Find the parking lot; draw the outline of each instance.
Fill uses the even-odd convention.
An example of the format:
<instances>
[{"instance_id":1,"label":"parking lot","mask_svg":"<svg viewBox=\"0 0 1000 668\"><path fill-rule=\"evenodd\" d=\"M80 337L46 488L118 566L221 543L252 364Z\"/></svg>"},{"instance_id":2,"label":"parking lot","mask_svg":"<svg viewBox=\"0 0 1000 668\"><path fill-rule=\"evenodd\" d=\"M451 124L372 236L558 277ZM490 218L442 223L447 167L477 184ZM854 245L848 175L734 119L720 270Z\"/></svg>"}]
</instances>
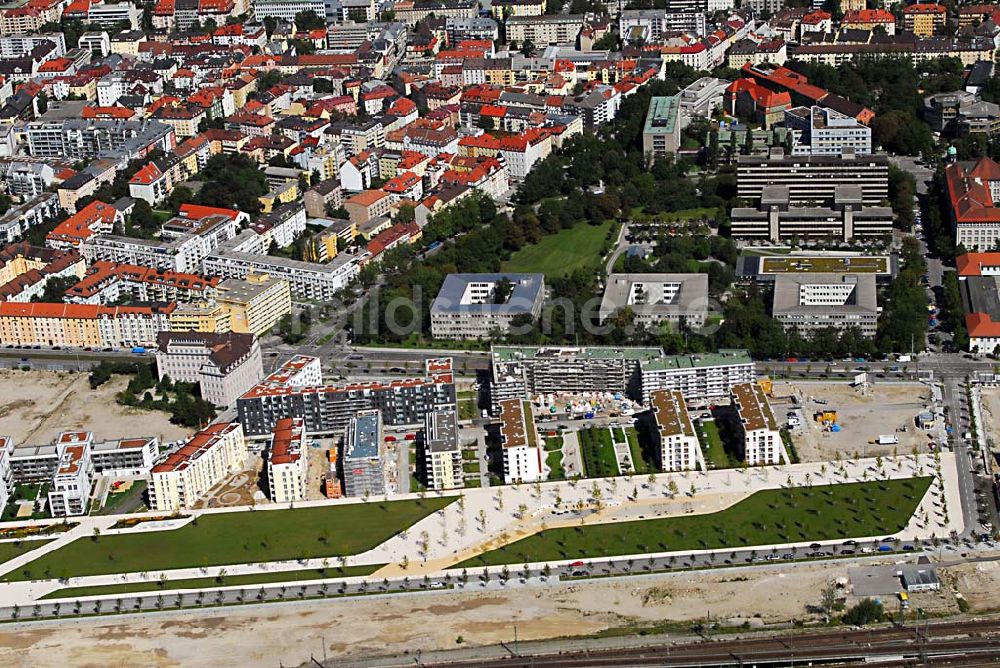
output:
<instances>
[{"instance_id":1,"label":"parking lot","mask_svg":"<svg viewBox=\"0 0 1000 668\"><path fill-rule=\"evenodd\" d=\"M787 424L787 413L794 412L800 424L790 430L795 447L801 461L827 461L855 455L872 456L910 453L914 448L927 453L935 432L918 429L915 424L915 416L928 408L932 390L919 383L875 383L865 391L846 382L775 382L772 407L778 420ZM837 430L816 420L816 415L825 411L835 411ZM879 436L890 436L899 442L878 444Z\"/></svg>"}]
</instances>

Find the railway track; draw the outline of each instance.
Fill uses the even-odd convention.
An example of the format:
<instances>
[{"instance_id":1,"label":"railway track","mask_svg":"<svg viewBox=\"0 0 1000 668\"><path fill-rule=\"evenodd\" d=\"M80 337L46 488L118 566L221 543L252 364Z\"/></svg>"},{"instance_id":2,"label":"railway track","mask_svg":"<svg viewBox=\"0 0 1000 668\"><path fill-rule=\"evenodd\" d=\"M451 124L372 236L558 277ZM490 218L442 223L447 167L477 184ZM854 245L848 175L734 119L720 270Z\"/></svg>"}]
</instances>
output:
<instances>
[{"instance_id":1,"label":"railway track","mask_svg":"<svg viewBox=\"0 0 1000 668\"><path fill-rule=\"evenodd\" d=\"M505 658L421 664L432 668L583 668L661 666L665 668L698 668L712 666L761 666L821 665L912 666L918 665L955 666L1000 665L1000 623L996 620L975 620L931 624L918 629L913 627L809 633L740 639L733 639L632 648L566 652L558 654L519 656L510 647L511 656Z\"/></svg>"}]
</instances>

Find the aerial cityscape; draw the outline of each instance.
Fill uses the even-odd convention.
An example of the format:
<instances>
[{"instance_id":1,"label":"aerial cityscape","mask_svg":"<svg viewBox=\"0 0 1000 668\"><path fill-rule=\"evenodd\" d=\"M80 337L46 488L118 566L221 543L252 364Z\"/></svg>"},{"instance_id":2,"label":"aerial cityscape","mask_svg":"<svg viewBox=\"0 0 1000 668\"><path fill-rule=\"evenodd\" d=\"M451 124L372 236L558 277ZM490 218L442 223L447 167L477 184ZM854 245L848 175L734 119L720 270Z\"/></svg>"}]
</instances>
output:
<instances>
[{"instance_id":1,"label":"aerial cityscape","mask_svg":"<svg viewBox=\"0 0 1000 668\"><path fill-rule=\"evenodd\" d=\"M1000 5L851 0L12 0L0 4L0 661L6 666L555 666L1000 666Z\"/></svg>"}]
</instances>

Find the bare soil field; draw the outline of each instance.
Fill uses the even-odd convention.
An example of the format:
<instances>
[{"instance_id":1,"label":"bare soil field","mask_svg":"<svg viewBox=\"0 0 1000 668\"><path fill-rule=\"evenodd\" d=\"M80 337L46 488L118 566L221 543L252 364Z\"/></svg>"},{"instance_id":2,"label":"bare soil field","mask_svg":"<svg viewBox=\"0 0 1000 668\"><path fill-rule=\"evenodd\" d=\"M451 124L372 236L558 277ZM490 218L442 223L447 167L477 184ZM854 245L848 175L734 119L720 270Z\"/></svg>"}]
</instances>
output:
<instances>
[{"instance_id":1,"label":"bare soil field","mask_svg":"<svg viewBox=\"0 0 1000 668\"><path fill-rule=\"evenodd\" d=\"M118 405L114 396L127 385L127 377L116 376L95 391L90 388L86 373L36 371L0 370L0 434L11 436L16 443L42 444L52 442L59 432L67 430L85 430L93 432L97 440L142 436L157 436L162 441L179 440L190 435L190 430L169 423L169 415L158 411L149 411Z\"/></svg>"},{"instance_id":2,"label":"bare soil field","mask_svg":"<svg viewBox=\"0 0 1000 668\"><path fill-rule=\"evenodd\" d=\"M895 451L899 454L909 454L915 446L920 452L928 452L928 432L917 429L914 421L916 415L925 409L930 399L930 389L919 383L884 383L871 385L867 393L846 383L804 382L775 382L773 408L776 416L781 422L792 405L781 400L794 394L798 399L804 424L791 432L796 449L802 462L829 461L841 456L850 457L857 453L863 456L891 455ZM830 431L814 419L814 415L820 410L832 410L838 413L837 423L842 429L838 432ZM895 435L899 442L894 445L876 445L878 435Z\"/></svg>"},{"instance_id":3,"label":"bare soil field","mask_svg":"<svg viewBox=\"0 0 1000 668\"><path fill-rule=\"evenodd\" d=\"M1000 432L998 432L998 425L1000 425L1000 388L992 387L983 387L980 394L982 407L984 412L983 419L984 423L982 431L985 433L987 444L992 450L996 450L1000 444Z\"/></svg>"},{"instance_id":4,"label":"bare soil field","mask_svg":"<svg viewBox=\"0 0 1000 668\"><path fill-rule=\"evenodd\" d=\"M753 626L813 618L822 587L846 576L850 564L843 562L712 572L646 576L557 584L504 591L430 593L182 612L167 612L139 617L92 619L0 627L0 662L7 666L67 665L84 666L131 665L164 666L298 665L322 654L324 641L328 657L359 657L397 652L465 647L511 640L514 622L522 640L593 634L609 629L637 629L673 621L685 624L709 616L735 626L747 621ZM996 563L959 566L944 574L946 584L955 582L976 608L987 606L1000 584L1000 567ZM920 594L918 604L933 614L958 610L948 587L941 594Z\"/></svg>"}]
</instances>

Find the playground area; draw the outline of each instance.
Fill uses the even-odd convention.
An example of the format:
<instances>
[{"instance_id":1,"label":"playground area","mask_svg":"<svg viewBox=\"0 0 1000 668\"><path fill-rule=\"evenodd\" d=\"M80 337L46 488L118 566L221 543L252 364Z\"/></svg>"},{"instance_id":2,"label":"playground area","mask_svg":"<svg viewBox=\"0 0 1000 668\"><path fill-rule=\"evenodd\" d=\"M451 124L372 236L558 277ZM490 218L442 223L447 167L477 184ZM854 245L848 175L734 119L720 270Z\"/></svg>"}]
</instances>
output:
<instances>
[{"instance_id":1,"label":"playground area","mask_svg":"<svg viewBox=\"0 0 1000 668\"><path fill-rule=\"evenodd\" d=\"M916 416L927 409L931 400L931 389L919 383L886 383L869 385L866 389L843 382L774 382L774 396L771 403L774 414L780 423L788 424L788 414L794 412L800 423L789 430L801 462L828 461L857 455L868 457L911 453L915 448L922 453L928 452L934 431L919 429L915 423Z\"/></svg>"}]
</instances>

